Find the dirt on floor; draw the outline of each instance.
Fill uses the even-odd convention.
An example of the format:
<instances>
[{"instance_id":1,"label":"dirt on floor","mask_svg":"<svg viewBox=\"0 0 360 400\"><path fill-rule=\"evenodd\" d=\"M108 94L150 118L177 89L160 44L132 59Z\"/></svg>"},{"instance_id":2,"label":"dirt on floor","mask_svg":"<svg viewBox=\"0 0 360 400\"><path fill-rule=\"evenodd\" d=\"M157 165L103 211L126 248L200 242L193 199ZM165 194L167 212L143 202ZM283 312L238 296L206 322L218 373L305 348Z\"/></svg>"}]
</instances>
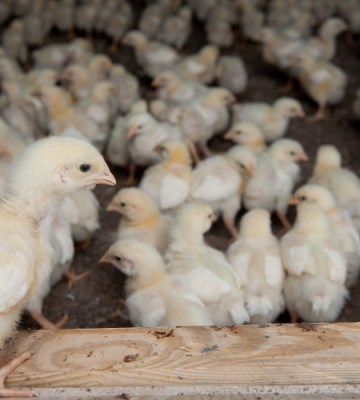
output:
<instances>
[{"instance_id":1,"label":"dirt on floor","mask_svg":"<svg viewBox=\"0 0 360 400\"><path fill-rule=\"evenodd\" d=\"M126 176L127 170L111 167L119 182L116 188L102 186L95 190L101 204L101 228L95 235L86 251L76 253L73 265L77 273L90 269L92 273L72 289L68 289L66 279L61 280L54 288L44 302L44 313L52 322L60 319L65 312L70 316L65 328L83 328L124 327L130 325L123 301L124 297L124 277L120 272L110 265L99 264L98 261L116 237L116 231L119 220L118 214L104 212L111 199L121 187L121 182ZM316 151L319 145L328 143L336 145L341 151L344 165L360 175L360 144L359 133L360 123L354 120L352 112L352 104L356 90L360 85L359 61L360 57L360 45L352 46L346 44L345 36L339 36L338 41L338 50L334 62L347 72L348 78L347 95L341 104L332 109L330 117L325 121L310 123L303 120L292 120L286 136L300 141L304 146L312 161L302 165L303 182L307 180L311 174L314 163ZM239 97L239 101L264 101L271 102L284 94L280 88L286 84L286 77L262 61L261 50L257 44L247 44L244 48L240 43L222 52L241 55L246 64L249 77L247 90ZM134 57L132 49L121 46L115 56L109 54L115 62L124 64L126 68L141 78L142 93L145 98L151 95L150 80L144 76ZM351 290L351 295L339 319L341 321L360 321L360 282ZM226 250L230 242L230 236L219 221L206 236L208 243L221 250ZM205 36L201 22L194 21L191 37L183 52L187 55L198 50L205 42ZM300 100L308 116L316 112L316 106L296 83L294 90L287 94ZM215 137L209 145L214 152L224 152L231 144L220 137ZM103 36L94 35L93 42L97 51L107 53L110 42ZM38 328L28 316L24 316L23 328ZM138 10L142 5L141 1L132 2ZM285 313L279 320L283 322L288 321L288 317ZM62 41L60 35L54 35L54 41ZM294 210L290 210L290 218L294 220Z\"/></svg>"}]
</instances>

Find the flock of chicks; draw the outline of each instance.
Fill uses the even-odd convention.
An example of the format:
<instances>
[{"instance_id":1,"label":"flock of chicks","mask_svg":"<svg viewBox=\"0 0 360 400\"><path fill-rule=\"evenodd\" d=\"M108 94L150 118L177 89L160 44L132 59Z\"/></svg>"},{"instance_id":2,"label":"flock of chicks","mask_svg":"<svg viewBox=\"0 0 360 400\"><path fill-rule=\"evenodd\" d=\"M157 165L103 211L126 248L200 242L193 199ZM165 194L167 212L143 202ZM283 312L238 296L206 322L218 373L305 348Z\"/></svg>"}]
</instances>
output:
<instances>
[{"instance_id":1,"label":"flock of chicks","mask_svg":"<svg viewBox=\"0 0 360 400\"><path fill-rule=\"evenodd\" d=\"M224 325L273 322L287 308L293 321L328 322L336 320L360 272L360 180L355 174L341 166L341 153L332 145L320 145L312 178L307 184L293 191L300 178L299 162L309 160L301 143L285 137L290 119L306 117L301 103L290 97L281 97L272 104L236 102L247 86L246 66L238 55L221 55L221 48L231 46L242 31L242 40L257 41L261 46L264 60L297 80L319 107L312 121L326 118L327 106L341 101L346 93L346 73L330 62L336 51L336 36L350 27L356 34L360 2L356 0L314 2L310 0L265 1L235 0L190 0L184 5L181 1L161 0L147 4L134 30L135 14L127 0L55 1L6 0L0 3L0 21L4 25L0 55L1 94L0 101L0 151L2 211L10 221L1 228L14 239L11 247L2 246L10 261L0 272L18 288L15 302L6 290L0 305L0 340L8 335L24 306L41 326L51 329L63 325L50 322L42 315L42 302L53 286L65 273L72 284L83 278L72 271L71 264L75 251L74 241L86 245L99 227L99 204L92 190L96 184L116 184L99 152L112 165L129 168L129 177L121 186L134 186L136 167L146 168L137 187L122 187L107 209L122 214L116 240L99 261L113 264L126 275L126 306L133 326ZM141 99L141 86L137 77L104 54L95 54L89 40L72 37L75 31L83 31L90 38L95 30L111 38L110 52L116 52L119 45L132 47L138 64L157 90L149 100ZM233 240L226 254L205 243L204 235L220 215ZM190 37L193 16L204 22L208 43L195 54L183 56L180 51ZM20 278L15 265L24 263L24 255L16 251L16 244L29 252L39 267L33 284L24 277ZM30 240L27 244L10 229L15 210L21 210ZM213 154L207 144L216 134L236 143L225 153ZM53 27L70 35L68 44L44 44ZM284 227L281 239L272 234L270 214L274 212ZM286 216L289 204L297 205L296 221L292 227ZM235 222L242 205L248 212L241 218L239 230ZM356 99L353 111L359 116L360 106ZM35 170L38 181L35 187L31 176Z\"/></svg>"}]
</instances>

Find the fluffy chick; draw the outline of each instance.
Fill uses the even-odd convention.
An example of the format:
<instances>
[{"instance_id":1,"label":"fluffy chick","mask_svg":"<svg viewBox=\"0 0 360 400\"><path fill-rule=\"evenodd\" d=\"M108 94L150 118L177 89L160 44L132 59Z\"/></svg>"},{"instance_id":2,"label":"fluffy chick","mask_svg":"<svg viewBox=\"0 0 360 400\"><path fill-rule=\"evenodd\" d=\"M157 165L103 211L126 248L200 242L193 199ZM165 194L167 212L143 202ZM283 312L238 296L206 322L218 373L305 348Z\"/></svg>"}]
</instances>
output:
<instances>
[{"instance_id":1,"label":"fluffy chick","mask_svg":"<svg viewBox=\"0 0 360 400\"><path fill-rule=\"evenodd\" d=\"M288 127L289 121L292 118L300 117L301 118L305 116L302 106L297 100L291 98L283 97L277 100L271 105L264 103L246 103L235 105L233 108L233 122L249 122L258 126L263 133L267 141L272 141L284 135Z\"/></svg>"},{"instance_id":2,"label":"fluffy chick","mask_svg":"<svg viewBox=\"0 0 360 400\"><path fill-rule=\"evenodd\" d=\"M349 213L359 232L360 232L360 179L355 173L341 166L342 159L339 151L334 145L321 145L318 149L314 171L310 182L324 186L331 191L341 207L345 208Z\"/></svg>"},{"instance_id":3,"label":"fluffy chick","mask_svg":"<svg viewBox=\"0 0 360 400\"><path fill-rule=\"evenodd\" d=\"M170 210L176 208L185 202L189 195L192 170L191 165L191 158L186 145L180 141L162 141L155 149L162 157L163 161L147 169L139 185L139 187L152 197L160 210Z\"/></svg>"},{"instance_id":4,"label":"fluffy chick","mask_svg":"<svg viewBox=\"0 0 360 400\"><path fill-rule=\"evenodd\" d=\"M171 233L171 242L165 256L166 263L168 271L179 281L197 295L208 307L216 325L226 325L241 324L250 320L244 305L243 293L237 283L234 269L227 261L223 253L207 245L204 241L204 233L208 231L216 218L214 211L210 206L202 202L192 202L182 206L177 215Z\"/></svg>"},{"instance_id":5,"label":"fluffy chick","mask_svg":"<svg viewBox=\"0 0 360 400\"><path fill-rule=\"evenodd\" d=\"M222 214L224 224L234 239L238 236L235 226L235 218L241 207L242 194L245 186L245 182L254 174L256 167L256 157L250 150L243 146L234 146L227 153L213 156L205 160L200 162L194 170L191 185L190 199L204 201L208 203L218 212Z\"/></svg>"},{"instance_id":6,"label":"fluffy chick","mask_svg":"<svg viewBox=\"0 0 360 400\"><path fill-rule=\"evenodd\" d=\"M285 280L284 289L285 300L293 322L297 321L297 314L303 320L309 322L332 322L336 320L348 296L348 292L344 285L346 277L346 262L331 231L329 220L324 211L316 204L309 202L305 202L298 205L296 222L292 230L281 238L281 250L284 267L288 274Z\"/></svg>"},{"instance_id":7,"label":"fluffy chick","mask_svg":"<svg viewBox=\"0 0 360 400\"><path fill-rule=\"evenodd\" d=\"M308 201L316 203L327 215L330 221L331 231L339 243L339 247L345 256L347 264L347 270L346 287L348 288L354 285L358 277L360 270L360 241L359 234L347 211L338 205L334 197L328 189L319 185L311 184L307 184L298 189L290 200L290 204L298 204L301 202Z\"/></svg>"},{"instance_id":8,"label":"fluffy chick","mask_svg":"<svg viewBox=\"0 0 360 400\"><path fill-rule=\"evenodd\" d=\"M244 292L245 302L246 307L250 316L250 323L270 323L276 320L279 315L285 308L285 304L282 292L285 275L282 264L279 242L277 238L271 233L271 221L269 212L262 209L254 209L245 214L241 219L240 228L240 238L230 246L227 252L227 257L229 261L233 266L237 274L241 286Z\"/></svg>"},{"instance_id":9,"label":"fluffy chick","mask_svg":"<svg viewBox=\"0 0 360 400\"><path fill-rule=\"evenodd\" d=\"M155 248L147 243L131 239L123 239L114 243L104 255L100 262L110 262L127 276L126 287L126 306L129 312L131 322L135 326L155 327L162 326L166 327L207 325L211 325L213 321L207 309L199 298L174 277L168 274L162 258Z\"/></svg>"},{"instance_id":10,"label":"fluffy chick","mask_svg":"<svg viewBox=\"0 0 360 400\"><path fill-rule=\"evenodd\" d=\"M0 314L0 342L2 347L7 336L11 334L20 316L22 310L34 294L41 290L48 280L51 272L51 251L49 240L51 222L62 198L66 195L87 187L93 187L97 184L115 184L115 180L102 157L95 148L85 142L69 138L50 137L39 141L29 146L13 165L8 174L6 184L6 190L0 206L1 228L3 232L1 236L2 260L0 269L1 279L0 291L1 295ZM0 393L9 398L12 394L12 389L6 389L2 388ZM3 379L8 374L3 367L2 372Z\"/></svg>"},{"instance_id":11,"label":"fluffy chick","mask_svg":"<svg viewBox=\"0 0 360 400\"><path fill-rule=\"evenodd\" d=\"M225 135L224 138L228 140L232 140L234 142L245 146L249 148L256 154L260 153L266 149L266 144L264 135L260 129L254 124L245 122L236 123Z\"/></svg>"},{"instance_id":12,"label":"fluffy chick","mask_svg":"<svg viewBox=\"0 0 360 400\"><path fill-rule=\"evenodd\" d=\"M270 212L275 211L278 217L286 229L291 226L285 216L288 206L288 202L291 196L295 184L298 180L300 175L300 169L297 162L302 161L307 161L308 158L301 144L295 140L289 139L279 139L270 146L267 151L262 153L258 159L257 168L254 176L250 178L245 189L244 198L244 206L249 210L255 208L263 208Z\"/></svg>"},{"instance_id":13,"label":"fluffy chick","mask_svg":"<svg viewBox=\"0 0 360 400\"><path fill-rule=\"evenodd\" d=\"M24 33L24 25L22 20L14 19L3 33L2 38L2 45L6 54L11 58L15 60L18 60L23 63L26 63L28 59L28 50L25 42Z\"/></svg>"},{"instance_id":14,"label":"fluffy chick","mask_svg":"<svg viewBox=\"0 0 360 400\"><path fill-rule=\"evenodd\" d=\"M140 98L140 86L137 77L129 72L121 65L114 65L111 71L110 82L115 86L116 94L117 105L118 109L121 113L125 113L129 112L134 103Z\"/></svg>"},{"instance_id":15,"label":"fluffy chick","mask_svg":"<svg viewBox=\"0 0 360 400\"><path fill-rule=\"evenodd\" d=\"M244 92L246 88L247 84L247 73L244 62L242 60L239 56L221 56L217 64L216 73L217 82L221 87L225 87L233 93L238 95Z\"/></svg>"},{"instance_id":16,"label":"fluffy chick","mask_svg":"<svg viewBox=\"0 0 360 400\"><path fill-rule=\"evenodd\" d=\"M147 193L140 189L136 188L126 188L121 190L114 196L106 211L114 211L120 213L121 219L118 229L117 236L118 239L132 238L146 242L156 247L160 253L164 253L168 245L169 237L169 225L171 221L170 217L161 214L158 208L152 198Z\"/></svg>"}]
</instances>

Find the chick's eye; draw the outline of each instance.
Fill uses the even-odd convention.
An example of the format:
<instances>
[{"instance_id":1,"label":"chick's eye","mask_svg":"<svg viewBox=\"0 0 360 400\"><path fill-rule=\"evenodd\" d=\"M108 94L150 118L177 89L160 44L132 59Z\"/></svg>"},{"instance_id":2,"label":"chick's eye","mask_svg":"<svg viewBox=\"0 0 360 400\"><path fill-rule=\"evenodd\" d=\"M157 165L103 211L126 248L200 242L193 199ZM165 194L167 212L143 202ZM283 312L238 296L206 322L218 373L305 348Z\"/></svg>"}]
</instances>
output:
<instances>
[{"instance_id":1,"label":"chick's eye","mask_svg":"<svg viewBox=\"0 0 360 400\"><path fill-rule=\"evenodd\" d=\"M301 201L305 201L306 200L306 196L301 196L300 199Z\"/></svg>"},{"instance_id":2,"label":"chick's eye","mask_svg":"<svg viewBox=\"0 0 360 400\"><path fill-rule=\"evenodd\" d=\"M85 172L83 173L88 172L91 168L92 167L88 164L81 164L79 168L81 172Z\"/></svg>"},{"instance_id":3,"label":"chick's eye","mask_svg":"<svg viewBox=\"0 0 360 400\"><path fill-rule=\"evenodd\" d=\"M114 256L114 259L118 262L119 262L123 259L119 256Z\"/></svg>"},{"instance_id":4,"label":"chick's eye","mask_svg":"<svg viewBox=\"0 0 360 400\"><path fill-rule=\"evenodd\" d=\"M142 123L141 125L140 123L137 127L138 129L142 129L143 127Z\"/></svg>"},{"instance_id":5,"label":"chick's eye","mask_svg":"<svg viewBox=\"0 0 360 400\"><path fill-rule=\"evenodd\" d=\"M209 214L208 217L210 219L214 218L213 217L213 214Z\"/></svg>"},{"instance_id":6,"label":"chick's eye","mask_svg":"<svg viewBox=\"0 0 360 400\"><path fill-rule=\"evenodd\" d=\"M290 154L291 156L295 156L297 154L293 151L291 151Z\"/></svg>"},{"instance_id":7,"label":"chick's eye","mask_svg":"<svg viewBox=\"0 0 360 400\"><path fill-rule=\"evenodd\" d=\"M121 207L125 207L126 205L126 203L122 202L120 204Z\"/></svg>"}]
</instances>

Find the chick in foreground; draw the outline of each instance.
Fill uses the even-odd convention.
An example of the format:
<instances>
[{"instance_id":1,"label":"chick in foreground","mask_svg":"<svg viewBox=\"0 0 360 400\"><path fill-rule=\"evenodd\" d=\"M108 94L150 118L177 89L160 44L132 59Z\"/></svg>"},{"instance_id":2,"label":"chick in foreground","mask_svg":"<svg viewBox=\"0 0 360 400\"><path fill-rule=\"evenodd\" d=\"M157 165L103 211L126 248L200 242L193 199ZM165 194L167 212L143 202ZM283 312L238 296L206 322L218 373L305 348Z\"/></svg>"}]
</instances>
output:
<instances>
[{"instance_id":1,"label":"chick in foreground","mask_svg":"<svg viewBox=\"0 0 360 400\"><path fill-rule=\"evenodd\" d=\"M342 251L346 259L347 265L347 270L346 287L348 288L353 286L357 280L360 270L360 243L359 234L347 211L338 205L334 197L328 189L319 185L311 184L307 184L298 189L290 200L290 204L298 204L301 202L308 201L313 202L319 206L327 215L330 221L331 231L339 243L339 247Z\"/></svg>"},{"instance_id":2,"label":"chick in foreground","mask_svg":"<svg viewBox=\"0 0 360 400\"><path fill-rule=\"evenodd\" d=\"M7 336L11 334L17 323L23 309L34 294L42 289L48 280L51 272L51 249L49 241L51 222L62 198L67 195L83 188L93 188L97 184L115 184L115 180L103 158L94 147L85 142L70 138L51 137L39 141L33 144L19 157L10 170L6 180L5 193L0 206L2 259L0 267L0 342L2 347ZM14 394L13 390L1 388L1 395L9 397ZM4 379L10 371L5 367L0 370L0 374ZM20 362L29 357L29 352L19 358ZM16 396L22 396L21 392L16 391ZM32 393L28 391L23 394Z\"/></svg>"},{"instance_id":3,"label":"chick in foreground","mask_svg":"<svg viewBox=\"0 0 360 400\"><path fill-rule=\"evenodd\" d=\"M210 206L202 202L192 202L182 206L178 212L171 233L171 242L165 256L167 269L174 277L198 296L207 306L210 311L215 324L222 325L242 324L249 321L249 316L245 308L243 294L237 283L234 269L228 262L223 253L207 245L204 240L204 233L208 231L216 218L214 211Z\"/></svg>"},{"instance_id":4,"label":"chick in foreground","mask_svg":"<svg viewBox=\"0 0 360 400\"><path fill-rule=\"evenodd\" d=\"M279 139L270 146L267 151L262 153L259 157L255 174L249 180L244 192L244 205L248 210L256 208L262 208L271 212L275 211L284 228L289 229L291 226L285 215L288 207L288 202L292 194L295 183L299 180L300 172L299 161L307 161L308 158L301 144L295 140L289 139Z\"/></svg>"},{"instance_id":5,"label":"chick in foreground","mask_svg":"<svg viewBox=\"0 0 360 400\"><path fill-rule=\"evenodd\" d=\"M333 237L328 217L318 205L310 202L304 202L297 205L297 216L294 228L281 238L281 250L284 267L288 274L285 280L284 289L285 301L293 322L297 321L298 315L303 320L309 322L331 322L335 321L344 305L348 292L345 287L346 273L346 261L338 246L337 240Z\"/></svg>"},{"instance_id":6,"label":"chick in foreground","mask_svg":"<svg viewBox=\"0 0 360 400\"><path fill-rule=\"evenodd\" d=\"M234 142L245 146L249 148L256 154L261 153L266 148L266 144L264 135L260 129L256 125L252 123L243 122L239 122L232 126L232 128L225 134L224 138L228 140L232 140Z\"/></svg>"},{"instance_id":7,"label":"chick in foreground","mask_svg":"<svg viewBox=\"0 0 360 400\"><path fill-rule=\"evenodd\" d=\"M112 264L127 276L126 287L126 306L129 312L131 322L135 326L155 327L162 326L166 327L206 325L211 325L213 322L209 312L205 306L197 296L184 286L175 278L167 273L165 265L161 256L154 247L146 243L132 239L123 239L116 242L111 246L99 262L108 262Z\"/></svg>"},{"instance_id":8,"label":"chick in foreground","mask_svg":"<svg viewBox=\"0 0 360 400\"><path fill-rule=\"evenodd\" d=\"M161 254L165 251L167 247L169 239L169 231L171 219L169 216L162 215L151 197L142 190L137 188L123 188L116 194L107 208L107 211L112 211L120 213L121 219L118 229L117 236L118 239L133 238L153 245Z\"/></svg>"},{"instance_id":9,"label":"chick in foreground","mask_svg":"<svg viewBox=\"0 0 360 400\"><path fill-rule=\"evenodd\" d=\"M341 207L345 208L349 213L358 231L360 232L360 179L355 173L341 165L342 159L340 152L334 145L321 145L318 149L314 171L310 182L321 185L330 190Z\"/></svg>"},{"instance_id":10,"label":"chick in foreground","mask_svg":"<svg viewBox=\"0 0 360 400\"><path fill-rule=\"evenodd\" d=\"M152 197L160 210L170 210L176 208L185 202L189 195L192 172L191 163L191 157L187 147L184 142L167 140L160 143L155 149L162 157L163 161L147 169L139 185L139 187Z\"/></svg>"},{"instance_id":11,"label":"chick in foreground","mask_svg":"<svg viewBox=\"0 0 360 400\"><path fill-rule=\"evenodd\" d=\"M271 221L269 212L262 209L254 209L245 214L242 219L240 225L240 238L230 246L227 252L227 257L229 261L233 266L237 274L241 287L244 292L245 304L250 316L250 323L270 323L276 320L279 315L285 308L285 302L282 294L285 275L283 268L281 259L280 246L278 240L271 232Z\"/></svg>"}]
</instances>

